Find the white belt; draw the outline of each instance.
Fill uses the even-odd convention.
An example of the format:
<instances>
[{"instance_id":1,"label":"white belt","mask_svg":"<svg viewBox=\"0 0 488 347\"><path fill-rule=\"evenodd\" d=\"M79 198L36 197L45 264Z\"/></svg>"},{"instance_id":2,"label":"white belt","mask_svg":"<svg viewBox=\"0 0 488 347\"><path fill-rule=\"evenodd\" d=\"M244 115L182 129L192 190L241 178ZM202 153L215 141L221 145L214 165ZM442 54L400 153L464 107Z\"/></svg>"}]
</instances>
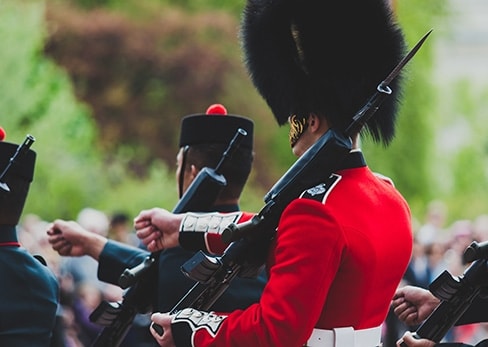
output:
<instances>
[{"instance_id":1,"label":"white belt","mask_svg":"<svg viewBox=\"0 0 488 347\"><path fill-rule=\"evenodd\" d=\"M381 326L374 328L355 330L351 327L337 328L330 330L318 329L314 329L305 347L372 347L381 346Z\"/></svg>"}]
</instances>

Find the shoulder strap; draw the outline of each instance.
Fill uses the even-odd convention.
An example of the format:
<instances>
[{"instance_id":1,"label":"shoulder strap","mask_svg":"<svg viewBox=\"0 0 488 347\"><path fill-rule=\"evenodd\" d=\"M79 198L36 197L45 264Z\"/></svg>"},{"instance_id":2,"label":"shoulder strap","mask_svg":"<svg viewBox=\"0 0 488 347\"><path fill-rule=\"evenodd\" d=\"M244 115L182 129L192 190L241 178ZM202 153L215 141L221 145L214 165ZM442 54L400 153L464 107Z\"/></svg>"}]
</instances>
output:
<instances>
[{"instance_id":1,"label":"shoulder strap","mask_svg":"<svg viewBox=\"0 0 488 347\"><path fill-rule=\"evenodd\" d=\"M327 197L340 180L342 176L335 174L331 174L328 179L324 182L319 184L314 187L308 189L301 194L300 198L310 199L318 201L325 204Z\"/></svg>"}]
</instances>

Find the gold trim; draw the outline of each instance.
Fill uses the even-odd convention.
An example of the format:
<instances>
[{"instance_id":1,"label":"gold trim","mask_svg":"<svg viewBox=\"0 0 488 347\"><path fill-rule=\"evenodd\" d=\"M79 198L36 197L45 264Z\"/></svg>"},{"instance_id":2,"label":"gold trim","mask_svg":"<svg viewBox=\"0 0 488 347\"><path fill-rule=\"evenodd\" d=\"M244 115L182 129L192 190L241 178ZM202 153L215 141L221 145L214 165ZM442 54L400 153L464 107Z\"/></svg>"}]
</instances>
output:
<instances>
[{"instance_id":1,"label":"gold trim","mask_svg":"<svg viewBox=\"0 0 488 347\"><path fill-rule=\"evenodd\" d=\"M291 147L293 147L306 129L308 125L306 117L298 118L297 115L293 115L289 117L290 130L289 133L289 140Z\"/></svg>"}]
</instances>

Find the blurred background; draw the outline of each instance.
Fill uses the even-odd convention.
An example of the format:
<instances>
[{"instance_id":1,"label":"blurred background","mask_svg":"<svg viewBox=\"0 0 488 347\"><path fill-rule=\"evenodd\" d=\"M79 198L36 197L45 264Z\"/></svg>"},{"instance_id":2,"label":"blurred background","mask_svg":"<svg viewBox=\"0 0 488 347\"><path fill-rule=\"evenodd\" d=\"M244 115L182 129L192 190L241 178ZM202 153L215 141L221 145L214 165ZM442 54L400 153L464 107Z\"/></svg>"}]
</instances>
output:
<instances>
[{"instance_id":1,"label":"blurred background","mask_svg":"<svg viewBox=\"0 0 488 347\"><path fill-rule=\"evenodd\" d=\"M287 127L279 128L265 103L253 87L243 66L238 35L239 23L244 0L0 0L0 125L7 133L6 141L20 144L28 133L36 137L33 148L38 154L34 181L24 209L21 239L30 252L43 254L57 273L60 261L45 242L46 223L56 218L75 219L88 208L102 212L106 216L104 235L135 245L131 219L141 210L158 206L171 210L177 202L175 167L180 121L183 116L204 112L211 103L223 103L230 113L251 117L255 122L255 162L252 174L241 201L242 210L257 211L262 207L264 195L295 160L289 148ZM364 138L362 146L371 169L392 178L411 206L417 245L410 264L415 278L405 278L405 283L427 286L441 271L447 269L454 275L462 274L466 266L460 262L462 250L473 240L488 241L488 82L488 23L486 19L488 4L485 0L392 0L396 15L404 29L410 48L429 30L434 29L428 40L406 68L407 76L397 136L387 149ZM450 331L449 340L475 343L488 334L483 325ZM391 347L406 328L390 316L385 324L384 346ZM70 334L82 346L87 333L77 323ZM114 222L122 219L123 232L115 231ZM65 313L72 306L66 298Z\"/></svg>"},{"instance_id":2,"label":"blurred background","mask_svg":"<svg viewBox=\"0 0 488 347\"><path fill-rule=\"evenodd\" d=\"M243 67L237 30L244 1L216 0L44 0L3 0L0 4L0 71L2 78L0 89L0 124L7 133L7 141L20 143L28 132L38 139L33 147L38 154L35 179L24 211L42 215L45 219L72 218L86 205L108 211L123 210L132 216L144 208L159 206L171 209L177 201L174 170L180 120L185 115L204 112L210 103L223 103L230 113L251 117L256 123L256 160L251 180L241 206L249 211L260 208L264 194L295 160L290 151L286 136L288 129L277 126L267 106L253 87ZM429 28L435 29L425 45L407 67L408 76L396 139L387 149L364 140L363 146L372 168L392 178L410 203L415 218L421 220L430 200L443 200L449 208L448 220L474 217L488 209L487 150L488 123L485 119L488 69L485 63L488 52L488 29L483 18L488 6L483 0L395 1L394 6L411 48ZM382 163L373 160L380 151Z\"/></svg>"}]
</instances>

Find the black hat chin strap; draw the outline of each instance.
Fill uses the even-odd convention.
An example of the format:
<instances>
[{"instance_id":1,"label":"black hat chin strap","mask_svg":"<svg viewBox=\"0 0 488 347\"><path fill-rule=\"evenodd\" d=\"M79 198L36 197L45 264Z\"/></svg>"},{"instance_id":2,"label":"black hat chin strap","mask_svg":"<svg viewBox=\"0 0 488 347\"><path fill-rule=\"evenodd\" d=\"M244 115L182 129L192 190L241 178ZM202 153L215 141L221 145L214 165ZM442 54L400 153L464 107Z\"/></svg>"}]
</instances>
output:
<instances>
[{"instance_id":1,"label":"black hat chin strap","mask_svg":"<svg viewBox=\"0 0 488 347\"><path fill-rule=\"evenodd\" d=\"M17 226L9 225L0 225L0 245L9 245L7 244L18 242L16 227Z\"/></svg>"},{"instance_id":2,"label":"black hat chin strap","mask_svg":"<svg viewBox=\"0 0 488 347\"><path fill-rule=\"evenodd\" d=\"M187 144L183 149L181 165L178 180L178 184L179 198L181 199L183 195L183 187L185 170L187 153L189 149L189 147Z\"/></svg>"}]
</instances>

